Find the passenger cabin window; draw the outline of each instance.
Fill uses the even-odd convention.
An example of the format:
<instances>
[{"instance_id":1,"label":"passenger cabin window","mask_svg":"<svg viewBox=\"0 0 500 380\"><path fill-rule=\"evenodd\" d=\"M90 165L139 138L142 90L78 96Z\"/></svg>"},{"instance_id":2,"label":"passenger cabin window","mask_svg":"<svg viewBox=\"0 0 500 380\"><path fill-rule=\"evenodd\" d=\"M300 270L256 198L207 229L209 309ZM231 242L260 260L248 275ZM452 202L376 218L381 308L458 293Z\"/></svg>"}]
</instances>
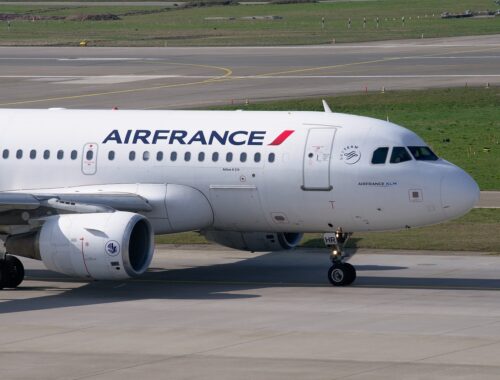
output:
<instances>
[{"instance_id":1,"label":"passenger cabin window","mask_svg":"<svg viewBox=\"0 0 500 380\"><path fill-rule=\"evenodd\" d=\"M226 155L226 160L227 162L231 162L233 158L233 153L229 152Z\"/></svg>"},{"instance_id":2,"label":"passenger cabin window","mask_svg":"<svg viewBox=\"0 0 500 380\"><path fill-rule=\"evenodd\" d=\"M438 156L434 154L429 147L425 146L408 146L408 148L415 159L415 160L426 161L434 161L438 160Z\"/></svg>"},{"instance_id":3,"label":"passenger cabin window","mask_svg":"<svg viewBox=\"0 0 500 380\"><path fill-rule=\"evenodd\" d=\"M212 155L212 160L213 162L217 162L219 159L219 154L218 152L214 152Z\"/></svg>"},{"instance_id":4,"label":"passenger cabin window","mask_svg":"<svg viewBox=\"0 0 500 380\"><path fill-rule=\"evenodd\" d=\"M177 152L173 151L174 152L171 152L170 156L170 160L172 161L176 161L177 159Z\"/></svg>"},{"instance_id":5,"label":"passenger cabin window","mask_svg":"<svg viewBox=\"0 0 500 380\"><path fill-rule=\"evenodd\" d=\"M257 163L261 161L261 153L257 153L259 152L255 153L254 157L254 161Z\"/></svg>"},{"instance_id":6,"label":"passenger cabin window","mask_svg":"<svg viewBox=\"0 0 500 380\"><path fill-rule=\"evenodd\" d=\"M91 161L92 160L94 156L94 152L92 150L88 150L86 153L86 159L87 161Z\"/></svg>"},{"instance_id":7,"label":"passenger cabin window","mask_svg":"<svg viewBox=\"0 0 500 380\"><path fill-rule=\"evenodd\" d=\"M247 158L247 153L243 152L240 155L240 161L242 162L246 162Z\"/></svg>"},{"instance_id":8,"label":"passenger cabin window","mask_svg":"<svg viewBox=\"0 0 500 380\"><path fill-rule=\"evenodd\" d=\"M9 151L8 149L4 149L2 155L2 156L4 159L8 159L9 157Z\"/></svg>"},{"instance_id":9,"label":"passenger cabin window","mask_svg":"<svg viewBox=\"0 0 500 380\"><path fill-rule=\"evenodd\" d=\"M394 147L391 154L390 163L399 163L412 160L411 159L411 157L405 147Z\"/></svg>"},{"instance_id":10,"label":"passenger cabin window","mask_svg":"<svg viewBox=\"0 0 500 380\"><path fill-rule=\"evenodd\" d=\"M143 159L144 161L148 161L150 159L150 155L149 151L144 151L143 154Z\"/></svg>"},{"instance_id":11,"label":"passenger cabin window","mask_svg":"<svg viewBox=\"0 0 500 380\"><path fill-rule=\"evenodd\" d=\"M76 160L77 158L78 153L77 152L76 150L72 150L71 153L71 160Z\"/></svg>"},{"instance_id":12,"label":"passenger cabin window","mask_svg":"<svg viewBox=\"0 0 500 380\"><path fill-rule=\"evenodd\" d=\"M19 150L17 150L16 154L16 158L19 159L21 159L23 156L23 152L20 148Z\"/></svg>"},{"instance_id":13,"label":"passenger cabin window","mask_svg":"<svg viewBox=\"0 0 500 380\"><path fill-rule=\"evenodd\" d=\"M191 157L191 153L189 152L185 152L184 156L184 160L187 162L190 161Z\"/></svg>"},{"instance_id":14,"label":"passenger cabin window","mask_svg":"<svg viewBox=\"0 0 500 380\"><path fill-rule=\"evenodd\" d=\"M374 164L385 164L389 149L388 147L382 147L378 148L374 151L371 163Z\"/></svg>"},{"instance_id":15,"label":"passenger cabin window","mask_svg":"<svg viewBox=\"0 0 500 380\"><path fill-rule=\"evenodd\" d=\"M203 162L205 158L205 154L204 152L200 152L198 155L198 161Z\"/></svg>"},{"instance_id":16,"label":"passenger cabin window","mask_svg":"<svg viewBox=\"0 0 500 380\"><path fill-rule=\"evenodd\" d=\"M45 150L43 154L43 158L46 160L50 158L50 152L49 150Z\"/></svg>"},{"instance_id":17,"label":"passenger cabin window","mask_svg":"<svg viewBox=\"0 0 500 380\"><path fill-rule=\"evenodd\" d=\"M58 160L62 160L64 157L64 152L63 150L59 150L57 153L57 158Z\"/></svg>"},{"instance_id":18,"label":"passenger cabin window","mask_svg":"<svg viewBox=\"0 0 500 380\"><path fill-rule=\"evenodd\" d=\"M163 159L163 152L159 151L156 156L157 161L162 161Z\"/></svg>"},{"instance_id":19,"label":"passenger cabin window","mask_svg":"<svg viewBox=\"0 0 500 380\"><path fill-rule=\"evenodd\" d=\"M136 157L136 152L134 151L130 151L129 155L129 159L130 161L134 161Z\"/></svg>"},{"instance_id":20,"label":"passenger cabin window","mask_svg":"<svg viewBox=\"0 0 500 380\"><path fill-rule=\"evenodd\" d=\"M275 155L274 153L270 153L268 156L268 162L273 163L275 160Z\"/></svg>"},{"instance_id":21,"label":"passenger cabin window","mask_svg":"<svg viewBox=\"0 0 500 380\"><path fill-rule=\"evenodd\" d=\"M30 159L35 159L36 157L36 152L37 154L36 150L31 150L30 153Z\"/></svg>"},{"instance_id":22,"label":"passenger cabin window","mask_svg":"<svg viewBox=\"0 0 500 380\"><path fill-rule=\"evenodd\" d=\"M113 151L109 151L108 154L108 158L111 162L112 161L115 159L115 152Z\"/></svg>"}]
</instances>

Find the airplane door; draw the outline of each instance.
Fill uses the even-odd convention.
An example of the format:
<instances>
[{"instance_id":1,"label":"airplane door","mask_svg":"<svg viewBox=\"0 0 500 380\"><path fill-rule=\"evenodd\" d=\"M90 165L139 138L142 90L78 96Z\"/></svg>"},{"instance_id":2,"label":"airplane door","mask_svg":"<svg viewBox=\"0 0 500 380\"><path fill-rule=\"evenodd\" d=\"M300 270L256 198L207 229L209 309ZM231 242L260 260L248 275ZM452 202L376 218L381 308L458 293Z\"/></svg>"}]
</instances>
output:
<instances>
[{"instance_id":1,"label":"airplane door","mask_svg":"<svg viewBox=\"0 0 500 380\"><path fill-rule=\"evenodd\" d=\"M92 175L96 173L97 169L97 161L98 145L94 143L88 143L84 145L82 157L82 170L83 174L88 175Z\"/></svg>"},{"instance_id":2,"label":"airplane door","mask_svg":"<svg viewBox=\"0 0 500 380\"><path fill-rule=\"evenodd\" d=\"M304 153L303 174L303 190L318 191L328 191L332 189L330 174L330 161L336 129L334 128L311 128L309 130Z\"/></svg>"}]
</instances>

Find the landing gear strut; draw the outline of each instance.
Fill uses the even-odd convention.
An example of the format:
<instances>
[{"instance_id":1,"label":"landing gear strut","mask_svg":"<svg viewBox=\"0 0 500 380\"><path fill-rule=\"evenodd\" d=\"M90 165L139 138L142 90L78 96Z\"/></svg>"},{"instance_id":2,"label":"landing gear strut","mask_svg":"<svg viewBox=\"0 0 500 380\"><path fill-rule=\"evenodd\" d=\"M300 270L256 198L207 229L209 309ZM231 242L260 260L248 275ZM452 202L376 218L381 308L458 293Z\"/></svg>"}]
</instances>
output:
<instances>
[{"instance_id":1,"label":"landing gear strut","mask_svg":"<svg viewBox=\"0 0 500 380\"><path fill-rule=\"evenodd\" d=\"M16 257L5 253L4 259L0 259L0 289L7 288L15 288L19 286L23 280L25 272L22 262Z\"/></svg>"},{"instance_id":2,"label":"landing gear strut","mask_svg":"<svg viewBox=\"0 0 500 380\"><path fill-rule=\"evenodd\" d=\"M351 234L349 233L344 233L340 227L334 234L329 233L324 235L324 241L327 247L331 249L330 259L332 264L328 271L328 278L331 284L335 286L344 286L352 284L356 278L356 271L353 265L346 262L351 256L344 251L344 246Z\"/></svg>"}]
</instances>

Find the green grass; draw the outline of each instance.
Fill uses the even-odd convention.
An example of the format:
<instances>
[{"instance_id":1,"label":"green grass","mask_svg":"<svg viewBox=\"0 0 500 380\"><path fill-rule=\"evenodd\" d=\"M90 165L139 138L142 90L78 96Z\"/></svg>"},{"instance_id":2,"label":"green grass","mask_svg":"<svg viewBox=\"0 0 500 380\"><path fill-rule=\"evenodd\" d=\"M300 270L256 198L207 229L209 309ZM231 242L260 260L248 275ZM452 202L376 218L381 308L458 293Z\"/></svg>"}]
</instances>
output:
<instances>
[{"instance_id":1,"label":"green grass","mask_svg":"<svg viewBox=\"0 0 500 380\"><path fill-rule=\"evenodd\" d=\"M382 232L360 233L354 234L348 243L348 247L386 249L435 250L468 251L487 252L500 254L500 209L475 209L466 215L456 220L433 226L395 232ZM200 244L207 243L204 237L195 232L159 236L156 240L158 244ZM321 234L306 234L300 246L319 248L324 247Z\"/></svg>"},{"instance_id":2,"label":"green grass","mask_svg":"<svg viewBox=\"0 0 500 380\"><path fill-rule=\"evenodd\" d=\"M163 11L161 7L101 6L76 7L35 5L23 6L14 3L0 6L0 13L22 13L31 15L58 16L67 16L79 14L98 14L111 13L121 15L122 19L115 21L69 21L65 20L23 21L12 21L10 31L4 21L0 26L0 45L77 45L83 38L96 46L129 46L230 45L320 44L331 43L334 38L338 42L349 42L413 38L453 36L492 34L500 32L500 18L457 19L443 20L438 17L443 11L462 12L467 9L478 10L495 9L499 7L491 0L379 0L381 1L287 4L214 6ZM240 20L242 16L281 15L282 20ZM236 20L206 21L205 17L234 17ZM158 12L150 14L125 14L141 10ZM375 17L380 17L380 27L376 29ZM352 21L351 29L346 28L349 17ZM363 28L363 16L367 19L366 28ZM324 16L325 20L324 29L320 22ZM405 16L405 26L400 19Z\"/></svg>"},{"instance_id":3,"label":"green grass","mask_svg":"<svg viewBox=\"0 0 500 380\"><path fill-rule=\"evenodd\" d=\"M486 88L462 88L400 91L389 91L385 93L372 93L326 98L334 111L385 119L413 130L427 142L439 156L463 168L474 177L482 190L500 190L500 87ZM252 104L243 107L250 110L301 110L322 111L321 99L316 98L279 101ZM227 109L243 108L242 106L221 107Z\"/></svg>"},{"instance_id":4,"label":"green grass","mask_svg":"<svg viewBox=\"0 0 500 380\"><path fill-rule=\"evenodd\" d=\"M494 232L500 230L500 209L474 209L470 213L459 219L438 225L402 231L393 232L365 233L354 234L348 245L349 247L368 248L391 249L426 250L478 251L483 252L500 253L500 234ZM317 247L322 247L322 239L309 235L302 245Z\"/></svg>"}]
</instances>

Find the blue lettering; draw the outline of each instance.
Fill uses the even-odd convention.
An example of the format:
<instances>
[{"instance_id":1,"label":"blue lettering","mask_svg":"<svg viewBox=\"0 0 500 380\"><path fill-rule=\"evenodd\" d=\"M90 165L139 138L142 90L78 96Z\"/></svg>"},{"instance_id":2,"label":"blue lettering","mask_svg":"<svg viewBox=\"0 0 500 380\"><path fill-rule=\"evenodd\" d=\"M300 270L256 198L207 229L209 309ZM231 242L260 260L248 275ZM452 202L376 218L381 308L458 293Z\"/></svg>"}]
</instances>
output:
<instances>
[{"instance_id":1,"label":"blue lettering","mask_svg":"<svg viewBox=\"0 0 500 380\"><path fill-rule=\"evenodd\" d=\"M226 131L225 131L223 135L221 135L216 131L212 131L209 138L209 145L212 145L215 138L221 145L225 145L227 140L228 134L230 132Z\"/></svg>"},{"instance_id":2,"label":"blue lettering","mask_svg":"<svg viewBox=\"0 0 500 380\"><path fill-rule=\"evenodd\" d=\"M229 144L238 146L245 145L249 145L258 146L263 145L266 134L266 131L226 131L222 132L214 131L206 132L202 130L191 132L183 130L127 130L122 135L119 130L115 129L110 132L103 140L103 144L111 142L118 144L157 144L163 140L168 144L173 144L177 143L181 145L191 144L210 145L217 144L224 145Z\"/></svg>"},{"instance_id":3,"label":"blue lettering","mask_svg":"<svg viewBox=\"0 0 500 380\"><path fill-rule=\"evenodd\" d=\"M266 132L264 131L251 131L250 134L248 141L248 145L263 145L263 141L265 137Z\"/></svg>"},{"instance_id":4,"label":"blue lettering","mask_svg":"<svg viewBox=\"0 0 500 380\"><path fill-rule=\"evenodd\" d=\"M189 141L188 144L192 144L194 142L199 142L203 145L206 145L206 139L204 135L203 131L197 131Z\"/></svg>"},{"instance_id":5,"label":"blue lettering","mask_svg":"<svg viewBox=\"0 0 500 380\"><path fill-rule=\"evenodd\" d=\"M148 139L151 134L151 131L147 130L136 130L133 141L132 143L136 145L139 140L144 144L149 144L149 143Z\"/></svg>"},{"instance_id":6,"label":"blue lettering","mask_svg":"<svg viewBox=\"0 0 500 380\"><path fill-rule=\"evenodd\" d=\"M114 141L118 144L122 144L122 141L119 133L118 130L114 130L104 139L103 144L104 144L110 141Z\"/></svg>"},{"instance_id":7,"label":"blue lettering","mask_svg":"<svg viewBox=\"0 0 500 380\"><path fill-rule=\"evenodd\" d=\"M168 140L168 133L171 131L167 130L156 130L153 137L152 142L152 144L157 144L157 141L160 140Z\"/></svg>"},{"instance_id":8,"label":"blue lettering","mask_svg":"<svg viewBox=\"0 0 500 380\"><path fill-rule=\"evenodd\" d=\"M127 130L126 135L124 140L124 144L128 144L132 133L132 130Z\"/></svg>"},{"instance_id":9,"label":"blue lettering","mask_svg":"<svg viewBox=\"0 0 500 380\"><path fill-rule=\"evenodd\" d=\"M170 139L169 144L173 144L174 141L178 141L180 143L178 144L184 145L185 143L184 139L187 135L187 132L185 131L173 130Z\"/></svg>"},{"instance_id":10,"label":"blue lettering","mask_svg":"<svg viewBox=\"0 0 500 380\"><path fill-rule=\"evenodd\" d=\"M245 140L240 141L236 141L235 138L238 135L248 135L248 132L244 131L237 131L239 132L235 132L229 135L229 143L233 145L243 145L245 144Z\"/></svg>"}]
</instances>

